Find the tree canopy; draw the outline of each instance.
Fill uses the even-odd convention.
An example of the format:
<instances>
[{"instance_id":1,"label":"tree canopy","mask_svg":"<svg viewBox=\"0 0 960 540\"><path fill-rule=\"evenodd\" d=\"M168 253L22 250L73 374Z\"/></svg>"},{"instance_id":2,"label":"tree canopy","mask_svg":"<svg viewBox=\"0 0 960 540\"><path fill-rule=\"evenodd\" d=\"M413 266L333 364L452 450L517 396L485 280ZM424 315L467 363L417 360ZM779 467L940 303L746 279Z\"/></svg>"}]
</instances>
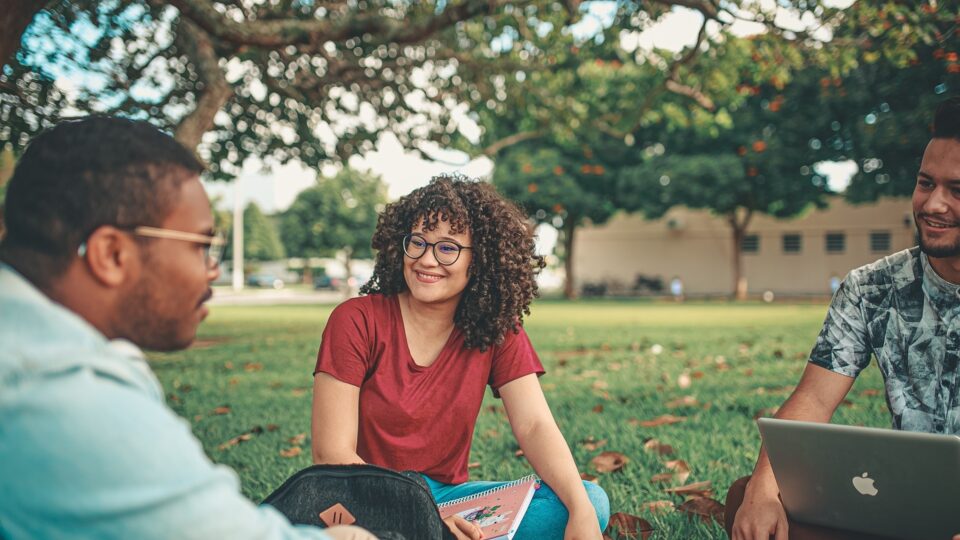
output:
<instances>
[{"instance_id":1,"label":"tree canopy","mask_svg":"<svg viewBox=\"0 0 960 540\"><path fill-rule=\"evenodd\" d=\"M333 177L320 177L316 184L300 193L289 208L280 217L281 236L288 255L298 257L328 257L343 251L349 258L371 256L370 242L377 222L377 217L386 201L385 187L379 177L346 168Z\"/></svg>"}]
</instances>

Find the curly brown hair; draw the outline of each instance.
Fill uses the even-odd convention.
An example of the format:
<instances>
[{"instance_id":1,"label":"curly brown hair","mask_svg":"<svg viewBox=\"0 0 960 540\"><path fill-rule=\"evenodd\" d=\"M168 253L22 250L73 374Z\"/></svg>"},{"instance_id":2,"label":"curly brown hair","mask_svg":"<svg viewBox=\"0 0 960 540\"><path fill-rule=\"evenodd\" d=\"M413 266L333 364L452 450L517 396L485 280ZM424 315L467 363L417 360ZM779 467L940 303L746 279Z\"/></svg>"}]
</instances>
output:
<instances>
[{"instance_id":1,"label":"curly brown hair","mask_svg":"<svg viewBox=\"0 0 960 540\"><path fill-rule=\"evenodd\" d=\"M530 315L529 305L539 294L535 277L545 265L544 258L536 254L533 233L526 215L518 206L504 198L489 183L472 180L459 175L441 175L433 178L427 186L418 189L388 205L380 215L371 245L377 252L373 276L360 290L361 294L375 293L393 295L406 291L407 287L403 274L403 257L402 240L422 219L425 232L435 230L440 221L447 221L452 232L458 234L468 231L472 234L472 261L468 271L469 281L461 297L454 316L454 324L464 333L465 347L485 351L488 347L501 344L508 330L518 332L524 315Z\"/></svg>"}]
</instances>

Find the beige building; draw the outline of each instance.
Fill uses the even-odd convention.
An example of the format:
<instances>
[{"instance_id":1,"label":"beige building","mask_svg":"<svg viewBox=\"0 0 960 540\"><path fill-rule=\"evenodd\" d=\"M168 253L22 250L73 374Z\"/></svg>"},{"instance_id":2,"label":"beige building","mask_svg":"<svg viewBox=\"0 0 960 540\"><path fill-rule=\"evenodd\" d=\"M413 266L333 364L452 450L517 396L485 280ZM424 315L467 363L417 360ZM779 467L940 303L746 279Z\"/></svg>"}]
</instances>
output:
<instances>
[{"instance_id":1,"label":"beige building","mask_svg":"<svg viewBox=\"0 0 960 540\"><path fill-rule=\"evenodd\" d=\"M778 295L829 295L831 276L843 278L849 270L916 244L910 198L890 198L868 205L851 205L840 197L833 197L825 210L812 209L793 219L780 220L756 214L748 227L743 248L743 267L749 294L758 295L768 290ZM676 207L659 220L649 221L638 215L617 215L604 225L581 227L575 237L573 266L577 290L599 284L605 285L608 292L631 293L638 277L661 279L667 294L673 277L680 277L686 295L729 295L733 289L732 234L726 221L705 211Z\"/></svg>"}]
</instances>

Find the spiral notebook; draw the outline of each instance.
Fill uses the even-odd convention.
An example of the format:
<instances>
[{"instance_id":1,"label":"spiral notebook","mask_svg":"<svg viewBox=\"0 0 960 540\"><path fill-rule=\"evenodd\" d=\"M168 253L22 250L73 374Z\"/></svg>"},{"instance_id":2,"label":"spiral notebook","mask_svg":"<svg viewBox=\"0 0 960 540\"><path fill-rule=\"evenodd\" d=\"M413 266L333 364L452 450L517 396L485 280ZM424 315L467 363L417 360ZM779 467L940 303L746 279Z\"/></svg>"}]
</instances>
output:
<instances>
[{"instance_id":1,"label":"spiral notebook","mask_svg":"<svg viewBox=\"0 0 960 540\"><path fill-rule=\"evenodd\" d=\"M441 516L445 518L458 514L466 520L474 523L481 528L484 540L511 540L516 532L537 488L539 480L535 475L530 475L518 480L466 497L461 498L438 505Z\"/></svg>"}]
</instances>

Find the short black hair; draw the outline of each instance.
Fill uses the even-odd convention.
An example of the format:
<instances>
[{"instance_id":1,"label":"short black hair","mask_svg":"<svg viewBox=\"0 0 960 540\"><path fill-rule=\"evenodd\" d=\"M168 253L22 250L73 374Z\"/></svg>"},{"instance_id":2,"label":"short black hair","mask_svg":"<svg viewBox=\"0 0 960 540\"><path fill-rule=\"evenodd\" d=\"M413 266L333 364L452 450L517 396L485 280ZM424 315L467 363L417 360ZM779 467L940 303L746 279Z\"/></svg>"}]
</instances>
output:
<instances>
[{"instance_id":1,"label":"short black hair","mask_svg":"<svg viewBox=\"0 0 960 540\"><path fill-rule=\"evenodd\" d=\"M78 246L97 228L104 225L159 225L172 209L179 186L186 179L203 171L204 167L192 152L148 122L100 115L64 121L38 135L19 158L8 186L4 210L6 233L0 244L0 257L41 287L63 273L76 255Z\"/></svg>"},{"instance_id":2,"label":"short black hair","mask_svg":"<svg viewBox=\"0 0 960 540\"><path fill-rule=\"evenodd\" d=\"M948 138L960 140L960 96L955 96L944 101L938 106L934 117L933 128L933 138Z\"/></svg>"}]
</instances>

